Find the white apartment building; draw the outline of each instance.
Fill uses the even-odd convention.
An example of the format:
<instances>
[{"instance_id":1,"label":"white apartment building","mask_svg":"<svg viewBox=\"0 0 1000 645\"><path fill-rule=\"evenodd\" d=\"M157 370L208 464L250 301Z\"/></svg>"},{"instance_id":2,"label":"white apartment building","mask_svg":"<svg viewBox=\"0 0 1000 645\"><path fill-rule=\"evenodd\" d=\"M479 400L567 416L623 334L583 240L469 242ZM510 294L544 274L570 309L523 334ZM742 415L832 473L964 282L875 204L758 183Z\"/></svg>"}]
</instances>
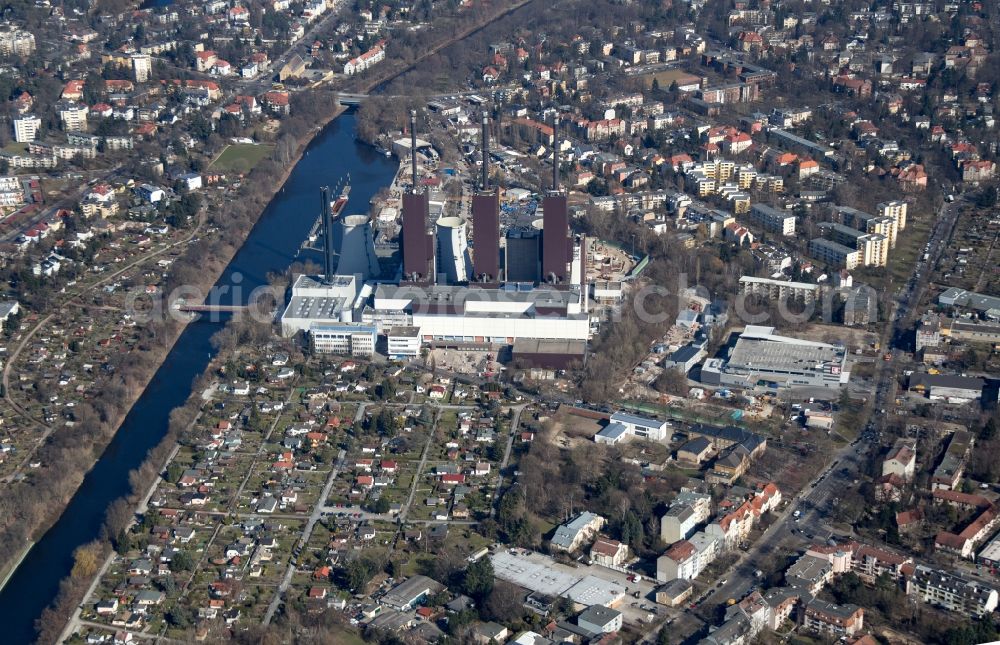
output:
<instances>
[{"instance_id":1,"label":"white apartment building","mask_svg":"<svg viewBox=\"0 0 1000 645\"><path fill-rule=\"evenodd\" d=\"M686 539L692 535L696 526L708 520L711 510L711 496L693 491L682 491L674 500L667 512L661 519L661 538L665 544L672 544L678 541Z\"/></svg>"},{"instance_id":2,"label":"white apartment building","mask_svg":"<svg viewBox=\"0 0 1000 645\"><path fill-rule=\"evenodd\" d=\"M12 25L0 25L0 55L8 56L12 55L24 57L31 55L35 50L35 38L32 33Z\"/></svg>"},{"instance_id":3,"label":"white apartment building","mask_svg":"<svg viewBox=\"0 0 1000 645\"><path fill-rule=\"evenodd\" d=\"M894 200L880 203L877 207L879 215L891 217L896 222L897 230L904 230L906 226L907 216L907 202L900 200Z\"/></svg>"},{"instance_id":4,"label":"white apartment building","mask_svg":"<svg viewBox=\"0 0 1000 645\"><path fill-rule=\"evenodd\" d=\"M702 532L698 532L688 540L679 541L657 559L657 580L662 583L677 579L693 580L713 561L719 552L717 539L709 536Z\"/></svg>"},{"instance_id":5,"label":"white apartment building","mask_svg":"<svg viewBox=\"0 0 1000 645\"><path fill-rule=\"evenodd\" d=\"M19 143L25 143L34 141L41 126L41 119L35 115L25 115L13 120L15 141Z\"/></svg>"},{"instance_id":6,"label":"white apartment building","mask_svg":"<svg viewBox=\"0 0 1000 645\"><path fill-rule=\"evenodd\" d=\"M917 596L921 601L969 616L981 616L991 614L998 606L998 591L983 584L942 570L932 569L924 565L916 565L914 573L907 581L907 594Z\"/></svg>"},{"instance_id":7,"label":"white apartment building","mask_svg":"<svg viewBox=\"0 0 1000 645\"><path fill-rule=\"evenodd\" d=\"M137 83L142 83L148 81L151 75L152 67L151 56L147 54L134 54L130 57L132 67L133 77Z\"/></svg>"},{"instance_id":8,"label":"white apartment building","mask_svg":"<svg viewBox=\"0 0 1000 645\"><path fill-rule=\"evenodd\" d=\"M69 131L86 130L87 126L87 121L88 109L86 105L81 104L70 101L63 101L57 104L57 109L64 128Z\"/></svg>"}]
</instances>

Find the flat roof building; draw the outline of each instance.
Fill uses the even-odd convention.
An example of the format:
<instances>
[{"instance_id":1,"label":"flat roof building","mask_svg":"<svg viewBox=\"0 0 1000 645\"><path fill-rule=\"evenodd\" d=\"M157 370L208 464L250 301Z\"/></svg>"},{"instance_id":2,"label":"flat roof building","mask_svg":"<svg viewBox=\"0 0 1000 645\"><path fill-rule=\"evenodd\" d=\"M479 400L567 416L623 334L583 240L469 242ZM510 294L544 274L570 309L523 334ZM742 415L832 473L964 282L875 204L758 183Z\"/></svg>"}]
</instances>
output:
<instances>
[{"instance_id":1,"label":"flat roof building","mask_svg":"<svg viewBox=\"0 0 1000 645\"><path fill-rule=\"evenodd\" d=\"M786 211L777 209L766 204L762 204L758 203L753 205L750 211L750 216L751 220L761 226L766 231L786 236L794 235L796 228L796 216Z\"/></svg>"},{"instance_id":2,"label":"flat roof building","mask_svg":"<svg viewBox=\"0 0 1000 645\"><path fill-rule=\"evenodd\" d=\"M806 303L814 302L820 295L820 286L816 284L747 276L742 276L739 281L740 293L750 295L757 295L771 299L784 300L791 298L801 300Z\"/></svg>"},{"instance_id":3,"label":"flat roof building","mask_svg":"<svg viewBox=\"0 0 1000 645\"><path fill-rule=\"evenodd\" d=\"M832 267L852 270L861 264L861 253L856 249L825 238L815 238L809 242L809 254L816 260Z\"/></svg>"},{"instance_id":4,"label":"flat roof building","mask_svg":"<svg viewBox=\"0 0 1000 645\"><path fill-rule=\"evenodd\" d=\"M846 363L847 353L844 347L776 335L773 327L748 325L740 335L718 372L719 384L736 387L753 388L760 386L770 388L789 387L840 387L849 381L849 370Z\"/></svg>"}]
</instances>

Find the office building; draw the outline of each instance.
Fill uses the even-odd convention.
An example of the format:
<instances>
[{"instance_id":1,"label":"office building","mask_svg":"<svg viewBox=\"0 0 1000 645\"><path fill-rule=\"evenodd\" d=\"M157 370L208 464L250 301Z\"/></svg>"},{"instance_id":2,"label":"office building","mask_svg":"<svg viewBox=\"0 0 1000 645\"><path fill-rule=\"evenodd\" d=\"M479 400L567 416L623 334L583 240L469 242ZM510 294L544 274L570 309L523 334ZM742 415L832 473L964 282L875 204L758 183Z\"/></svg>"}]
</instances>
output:
<instances>
[{"instance_id":1,"label":"office building","mask_svg":"<svg viewBox=\"0 0 1000 645\"><path fill-rule=\"evenodd\" d=\"M345 323L312 323L309 328L309 335L311 350L317 354L347 354L359 357L371 357L375 350L377 331L374 326Z\"/></svg>"},{"instance_id":2,"label":"office building","mask_svg":"<svg viewBox=\"0 0 1000 645\"><path fill-rule=\"evenodd\" d=\"M421 341L419 328L411 326L392 327L386 335L387 337L387 352L390 359L405 359L415 357L419 355L421 347Z\"/></svg>"},{"instance_id":3,"label":"office building","mask_svg":"<svg viewBox=\"0 0 1000 645\"><path fill-rule=\"evenodd\" d=\"M19 143L26 143L34 141L37 137L38 131L41 126L41 120L37 115L29 114L14 119L13 122L15 141Z\"/></svg>"},{"instance_id":4,"label":"office building","mask_svg":"<svg viewBox=\"0 0 1000 645\"><path fill-rule=\"evenodd\" d=\"M668 430L670 424L666 421L657 420L623 412L616 412L609 417L612 424L618 423L624 426L627 434L652 441L662 441L667 438Z\"/></svg>"}]
</instances>

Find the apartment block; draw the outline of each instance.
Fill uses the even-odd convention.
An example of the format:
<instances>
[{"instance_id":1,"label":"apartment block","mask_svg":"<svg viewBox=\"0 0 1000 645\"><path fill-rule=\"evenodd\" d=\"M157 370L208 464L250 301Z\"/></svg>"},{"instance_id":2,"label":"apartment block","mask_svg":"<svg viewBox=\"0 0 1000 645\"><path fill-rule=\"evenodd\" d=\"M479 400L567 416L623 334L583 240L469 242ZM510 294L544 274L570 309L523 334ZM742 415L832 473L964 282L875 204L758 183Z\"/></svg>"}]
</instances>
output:
<instances>
[{"instance_id":1,"label":"apartment block","mask_svg":"<svg viewBox=\"0 0 1000 645\"><path fill-rule=\"evenodd\" d=\"M828 238L842 245L855 248L859 253L858 261L861 265L883 267L887 265L889 242L885 235L874 233L868 233L842 224L831 222L824 222L819 224L820 228Z\"/></svg>"},{"instance_id":2,"label":"apartment block","mask_svg":"<svg viewBox=\"0 0 1000 645\"><path fill-rule=\"evenodd\" d=\"M693 580L715 559L719 551L717 539L700 531L687 540L679 541L657 559L657 581L666 582L677 579Z\"/></svg>"},{"instance_id":3,"label":"apartment block","mask_svg":"<svg viewBox=\"0 0 1000 645\"><path fill-rule=\"evenodd\" d=\"M740 293L746 295L755 295L774 300L785 300L791 298L803 301L807 303L814 302L820 295L820 286L816 284L779 280L749 276L742 276L739 281Z\"/></svg>"},{"instance_id":4,"label":"apartment block","mask_svg":"<svg viewBox=\"0 0 1000 645\"><path fill-rule=\"evenodd\" d=\"M855 269L860 263L861 255L858 250L824 238L815 238L809 242L809 255L818 261L836 268L841 268L849 270Z\"/></svg>"},{"instance_id":5,"label":"apartment block","mask_svg":"<svg viewBox=\"0 0 1000 645\"><path fill-rule=\"evenodd\" d=\"M794 215L782 210L763 204L754 204L750 211L750 215L751 221L763 227L765 231L785 236L789 236L794 235L796 228L796 219Z\"/></svg>"},{"instance_id":6,"label":"apartment block","mask_svg":"<svg viewBox=\"0 0 1000 645\"><path fill-rule=\"evenodd\" d=\"M900 200L894 200L880 203L877 207L878 211L878 215L890 217L896 222L896 226L898 231L904 230L906 226L907 216L907 202Z\"/></svg>"},{"instance_id":7,"label":"apartment block","mask_svg":"<svg viewBox=\"0 0 1000 645\"><path fill-rule=\"evenodd\" d=\"M969 616L981 616L991 614L998 606L998 594L996 590L983 584L946 571L932 569L924 565L915 565L913 574L907 581L906 594L915 596L924 602Z\"/></svg>"},{"instance_id":8,"label":"apartment block","mask_svg":"<svg viewBox=\"0 0 1000 645\"><path fill-rule=\"evenodd\" d=\"M25 115L13 120L14 133L16 142L21 143L33 142L36 139L38 131L41 126L41 119L35 115Z\"/></svg>"}]
</instances>

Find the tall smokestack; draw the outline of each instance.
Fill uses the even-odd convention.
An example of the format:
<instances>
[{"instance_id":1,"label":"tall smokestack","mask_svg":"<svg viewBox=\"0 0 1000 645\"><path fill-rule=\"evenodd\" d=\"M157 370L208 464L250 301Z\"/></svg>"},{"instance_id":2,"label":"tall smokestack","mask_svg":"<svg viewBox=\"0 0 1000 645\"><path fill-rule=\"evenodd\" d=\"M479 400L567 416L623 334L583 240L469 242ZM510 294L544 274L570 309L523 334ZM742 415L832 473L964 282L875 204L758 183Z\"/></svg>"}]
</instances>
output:
<instances>
[{"instance_id":1,"label":"tall smokestack","mask_svg":"<svg viewBox=\"0 0 1000 645\"><path fill-rule=\"evenodd\" d=\"M559 191L559 134L558 130L559 126L559 116L557 113L553 120L553 131L554 135L553 154L553 166L552 189L554 191Z\"/></svg>"},{"instance_id":2,"label":"tall smokestack","mask_svg":"<svg viewBox=\"0 0 1000 645\"><path fill-rule=\"evenodd\" d=\"M417 186L417 147L416 124L417 113L416 110L410 110L410 117L411 141L411 161L412 183L412 188L415 193Z\"/></svg>"},{"instance_id":3,"label":"tall smokestack","mask_svg":"<svg viewBox=\"0 0 1000 645\"><path fill-rule=\"evenodd\" d=\"M489 136L488 132L489 122L488 113L484 110L482 114L482 166L481 171L482 175L481 182L481 187L484 192L489 189L489 177L488 172L489 154L488 150L489 140Z\"/></svg>"},{"instance_id":4,"label":"tall smokestack","mask_svg":"<svg viewBox=\"0 0 1000 645\"><path fill-rule=\"evenodd\" d=\"M331 218L331 209L329 193L329 188L325 186L321 188L321 214L323 221L324 251L325 270L324 279L328 283L332 281L333 271L333 243L332 241L333 229Z\"/></svg>"}]
</instances>

